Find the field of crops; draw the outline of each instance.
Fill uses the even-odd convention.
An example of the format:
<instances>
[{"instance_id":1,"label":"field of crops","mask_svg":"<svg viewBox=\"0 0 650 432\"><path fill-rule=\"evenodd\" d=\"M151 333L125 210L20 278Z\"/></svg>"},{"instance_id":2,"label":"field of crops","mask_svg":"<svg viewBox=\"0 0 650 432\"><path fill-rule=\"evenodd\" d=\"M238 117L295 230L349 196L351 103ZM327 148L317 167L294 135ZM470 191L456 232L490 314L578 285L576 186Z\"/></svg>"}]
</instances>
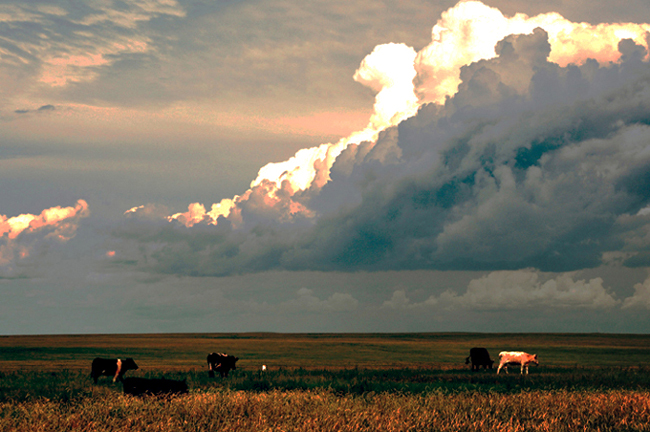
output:
<instances>
[{"instance_id":1,"label":"field of crops","mask_svg":"<svg viewBox=\"0 0 650 432\"><path fill-rule=\"evenodd\" d=\"M650 336L640 335L564 334L314 334L180 334L168 335L34 336L0 337L0 431L132 430L189 431L224 430L251 431L403 431L455 430L610 431L650 430ZM133 357L141 368L126 375L187 380L190 394L173 397L133 397L122 393L121 385L104 376L95 386L89 376L91 360L95 357ZM529 376L521 376L517 370L497 376L494 370L471 372L463 362L472 346L486 347L494 359L501 350L522 350L539 355L540 367L532 367ZM208 377L205 356L212 351L231 353L241 358L235 371L226 379Z\"/></svg>"}]
</instances>

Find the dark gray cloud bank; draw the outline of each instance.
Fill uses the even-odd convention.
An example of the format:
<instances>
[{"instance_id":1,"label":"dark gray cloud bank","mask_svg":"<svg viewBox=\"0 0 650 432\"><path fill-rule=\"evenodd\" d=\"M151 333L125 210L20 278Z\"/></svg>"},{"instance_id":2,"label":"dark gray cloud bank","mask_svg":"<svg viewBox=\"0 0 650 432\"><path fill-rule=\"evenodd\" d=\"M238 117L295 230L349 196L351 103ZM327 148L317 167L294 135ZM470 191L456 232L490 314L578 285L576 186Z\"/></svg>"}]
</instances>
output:
<instances>
[{"instance_id":1,"label":"dark gray cloud bank","mask_svg":"<svg viewBox=\"0 0 650 432\"><path fill-rule=\"evenodd\" d=\"M228 219L221 218L217 226L199 224L189 228L137 214L114 231L118 262L148 272L200 276L218 276L278 269L352 272L408 269L497 271L533 268L554 273L591 268L607 263L635 267L650 265L650 68L644 48L627 39L620 42L621 63L600 65L595 61L561 67L546 60L550 50L545 31L539 29L530 35L510 35L497 45L498 57L463 67L458 92L443 105L423 105L417 115L382 133L378 142L349 146L337 159L331 171L331 181L292 197L314 211L317 216L278 220L277 208L263 204L262 186L253 189L250 198L240 206L243 223L234 229ZM157 213L152 206L148 215Z\"/></svg>"}]
</instances>

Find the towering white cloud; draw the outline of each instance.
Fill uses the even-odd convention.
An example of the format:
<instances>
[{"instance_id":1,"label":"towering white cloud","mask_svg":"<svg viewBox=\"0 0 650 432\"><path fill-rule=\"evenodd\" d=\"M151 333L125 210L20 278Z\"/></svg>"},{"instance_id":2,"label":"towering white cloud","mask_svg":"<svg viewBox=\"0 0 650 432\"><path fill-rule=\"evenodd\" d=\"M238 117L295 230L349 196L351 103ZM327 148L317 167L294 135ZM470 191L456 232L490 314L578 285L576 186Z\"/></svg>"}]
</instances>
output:
<instances>
[{"instance_id":1,"label":"towering white cloud","mask_svg":"<svg viewBox=\"0 0 650 432\"><path fill-rule=\"evenodd\" d=\"M623 251L644 263L643 245L629 239L649 224L643 210L650 205L650 157L647 137L650 131L650 68L647 50L647 24L574 24L556 14L507 16L478 2L462 2L444 13L433 30L433 42L418 53L403 45L390 44L377 47L362 63L354 78L377 91L374 113L367 128L336 143L302 150L285 162L264 166L246 192L208 208L196 202L186 212L167 217L173 224L163 229L140 221L141 209L130 210L128 223L114 233L125 241L149 243L150 248L131 248L132 258L156 271L215 275L275 268L333 270L437 269L512 270L535 267L548 271L565 271L598 265L604 255ZM601 305L610 301L597 282L589 281L580 292L599 292L600 297L574 300ZM563 291L568 282L554 290L541 284L533 292L572 302L574 298ZM405 300L397 296L391 304Z\"/></svg>"},{"instance_id":2,"label":"towering white cloud","mask_svg":"<svg viewBox=\"0 0 650 432\"><path fill-rule=\"evenodd\" d=\"M551 50L548 60L563 66L570 64L582 64L588 59L594 59L602 63L619 60L618 42L622 39L630 39L647 47L646 32L650 30L650 24L607 24L593 25L586 23L574 23L553 12L532 17L520 13L508 18L497 9L487 6L478 1L463 1L444 13L432 31L432 43L419 52L416 61L416 68L418 72L418 85L417 90L423 101L443 103L446 97L455 94L460 80L460 67L477 61L496 57L495 45L502 39L510 34L531 34L535 28L542 28L547 32Z\"/></svg>"},{"instance_id":3,"label":"towering white cloud","mask_svg":"<svg viewBox=\"0 0 650 432\"><path fill-rule=\"evenodd\" d=\"M543 14L533 17L521 14L506 18L498 9L489 7L478 1L462 1L442 14L432 31L432 42L418 53L403 44L387 44L378 46L362 62L353 79L377 92L374 112L367 127L335 143L301 150L285 162L271 163L261 168L256 179L251 182L251 189L240 196L214 204L211 211L205 211L205 205L198 203L191 204L186 212L170 216L189 227L201 221L215 225L219 216L228 217L239 227L243 226L241 211L251 197L266 195L263 205L277 211L270 211L283 221L291 221L297 213L302 217L314 217L309 201L301 192L312 189L312 195L330 181L330 171L341 152L350 145L367 141L373 143L377 141L378 133L414 115L422 104L430 102L441 103L457 92L463 67L477 61L496 57L498 41L511 34L530 34L537 28L545 29L551 53L538 53L541 57L559 65L582 64L589 59L594 59L603 64L620 59L618 44L623 39L630 39L641 46L647 47L646 33L650 28L650 24L606 24L594 25L570 22L556 13ZM520 87L529 85L531 72L516 70Z\"/></svg>"}]
</instances>

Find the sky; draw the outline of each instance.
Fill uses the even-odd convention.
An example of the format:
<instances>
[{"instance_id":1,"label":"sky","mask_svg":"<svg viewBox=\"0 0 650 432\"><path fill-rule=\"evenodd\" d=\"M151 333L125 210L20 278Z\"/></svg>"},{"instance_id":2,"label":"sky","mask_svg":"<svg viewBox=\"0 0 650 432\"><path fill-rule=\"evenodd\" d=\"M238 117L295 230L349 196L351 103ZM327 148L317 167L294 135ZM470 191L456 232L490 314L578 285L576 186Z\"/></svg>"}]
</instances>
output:
<instances>
[{"instance_id":1,"label":"sky","mask_svg":"<svg viewBox=\"0 0 650 432\"><path fill-rule=\"evenodd\" d=\"M650 325L650 5L644 0L617 2L606 0L364 1L229 0L213 1L169 0L1 1L0 9L0 335L185 332L576 332L649 333Z\"/></svg>"}]
</instances>

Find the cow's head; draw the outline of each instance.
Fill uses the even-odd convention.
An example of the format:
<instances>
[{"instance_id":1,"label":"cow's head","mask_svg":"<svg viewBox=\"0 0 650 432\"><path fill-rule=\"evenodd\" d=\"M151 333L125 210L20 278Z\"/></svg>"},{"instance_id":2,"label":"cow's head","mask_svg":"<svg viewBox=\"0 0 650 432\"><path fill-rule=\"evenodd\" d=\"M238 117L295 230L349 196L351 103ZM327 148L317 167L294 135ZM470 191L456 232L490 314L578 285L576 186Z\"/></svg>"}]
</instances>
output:
<instances>
[{"instance_id":1,"label":"cow's head","mask_svg":"<svg viewBox=\"0 0 650 432\"><path fill-rule=\"evenodd\" d=\"M533 363L538 366L539 365L538 360L537 354L533 355L532 363Z\"/></svg>"},{"instance_id":2,"label":"cow's head","mask_svg":"<svg viewBox=\"0 0 650 432\"><path fill-rule=\"evenodd\" d=\"M122 369L127 370L136 370L139 368L133 359L134 358L126 358L122 363Z\"/></svg>"}]
</instances>

